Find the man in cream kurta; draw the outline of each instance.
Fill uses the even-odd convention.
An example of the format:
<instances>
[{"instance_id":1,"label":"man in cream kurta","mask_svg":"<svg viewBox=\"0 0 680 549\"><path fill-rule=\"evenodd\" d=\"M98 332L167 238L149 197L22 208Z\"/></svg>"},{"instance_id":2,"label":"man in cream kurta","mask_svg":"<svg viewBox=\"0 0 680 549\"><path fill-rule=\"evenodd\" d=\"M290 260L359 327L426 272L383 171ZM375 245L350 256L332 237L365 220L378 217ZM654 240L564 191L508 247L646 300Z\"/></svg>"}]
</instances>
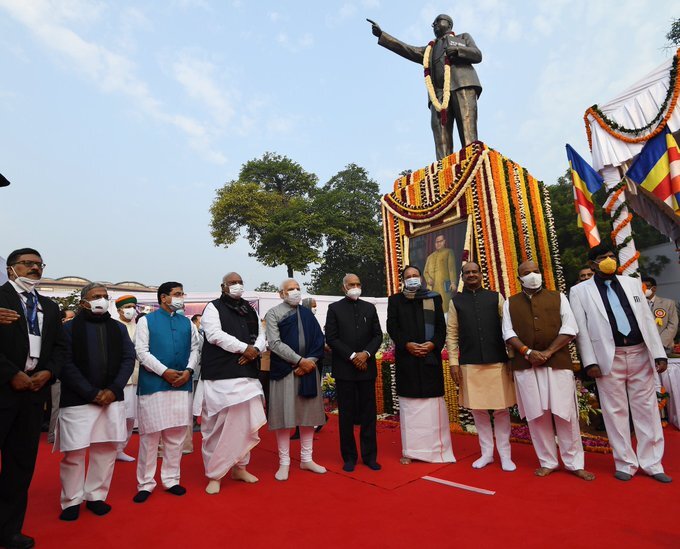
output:
<instances>
[{"instance_id":1,"label":"man in cream kurta","mask_svg":"<svg viewBox=\"0 0 680 549\"><path fill-rule=\"evenodd\" d=\"M571 367L571 359L567 345L577 335L578 329L568 301L563 294L542 288L542 277L537 265L532 261L526 261L519 266L518 272L523 291L506 300L503 313L503 337L510 348L515 349L512 360L520 415L527 418L532 440L540 465L535 474L541 478L548 475L559 467L555 435L559 442L559 452L566 469L585 481L593 480L595 476L584 469L584 455L580 432L574 377Z\"/></svg>"},{"instance_id":2,"label":"man in cream kurta","mask_svg":"<svg viewBox=\"0 0 680 549\"><path fill-rule=\"evenodd\" d=\"M231 468L233 479L251 483L258 482L257 478L246 470L250 457L250 450L259 443L258 430L267 422L263 405L264 395L258 378L260 354L266 349L265 335L259 317L251 305L241 297L244 289L241 275L233 272L223 276L221 297L208 304L203 313L201 323L205 336L202 355L200 388L194 402L194 415L201 415L201 431L203 436L202 453L206 476L209 481L205 492L213 494L220 492L221 480Z\"/></svg>"},{"instance_id":3,"label":"man in cream kurta","mask_svg":"<svg viewBox=\"0 0 680 549\"><path fill-rule=\"evenodd\" d=\"M442 233L435 237L435 251L430 254L427 258L423 273L427 284L428 288L440 294L442 298L443 311L448 311L451 294L455 289L457 274L456 276L455 258L453 250L447 247L445 237Z\"/></svg>"},{"instance_id":4,"label":"man in cream kurta","mask_svg":"<svg viewBox=\"0 0 680 549\"><path fill-rule=\"evenodd\" d=\"M482 456L472 464L472 468L482 468L493 462L494 444L494 432L502 469L506 471L513 471L517 468L512 461L510 444L511 424L508 408L516 404L515 391L502 332L501 320L504 301L500 294L482 288L482 279L479 265L473 262L467 262L462 269L464 289L453 296L449 309L447 324L447 345L451 375L460 388L462 406L471 409L478 435ZM489 410L493 412L494 424L492 428Z\"/></svg>"}]
</instances>

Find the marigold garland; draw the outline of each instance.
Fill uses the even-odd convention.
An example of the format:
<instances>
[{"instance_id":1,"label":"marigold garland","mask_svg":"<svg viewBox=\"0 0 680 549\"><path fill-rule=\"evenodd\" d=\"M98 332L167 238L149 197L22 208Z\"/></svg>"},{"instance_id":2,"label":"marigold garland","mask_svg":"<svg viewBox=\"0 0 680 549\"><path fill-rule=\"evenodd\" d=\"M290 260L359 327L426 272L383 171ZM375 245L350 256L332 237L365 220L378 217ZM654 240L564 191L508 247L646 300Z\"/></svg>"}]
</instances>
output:
<instances>
[{"instance_id":1,"label":"marigold garland","mask_svg":"<svg viewBox=\"0 0 680 549\"><path fill-rule=\"evenodd\" d=\"M590 150L592 150L592 133L588 119L589 114L609 135L628 143L639 143L647 141L660 133L667 124L675 109L680 95L680 80L678 76L678 67L680 52L680 47L675 53L670 71L669 86L665 99L655 117L647 124L639 128L626 128L608 118L595 104L584 113L584 121ZM651 128L658 122L658 126L647 135L635 137L628 137L622 133L639 134Z\"/></svg>"},{"instance_id":2,"label":"marigold garland","mask_svg":"<svg viewBox=\"0 0 680 549\"><path fill-rule=\"evenodd\" d=\"M620 232L624 228L632 222L633 216L630 212L624 219L620 221L618 225L611 231L611 238L615 245L616 243L616 237Z\"/></svg>"},{"instance_id":3,"label":"marigold garland","mask_svg":"<svg viewBox=\"0 0 680 549\"><path fill-rule=\"evenodd\" d=\"M425 82L430 101L434 107L436 111L440 113L441 126L445 126L447 122L447 113L450 100L450 88L451 76L450 61L447 54L445 57L444 78L443 100L440 104L435 92L430 72L430 55L435 42L431 40L426 47L423 58L423 63Z\"/></svg>"}]
</instances>

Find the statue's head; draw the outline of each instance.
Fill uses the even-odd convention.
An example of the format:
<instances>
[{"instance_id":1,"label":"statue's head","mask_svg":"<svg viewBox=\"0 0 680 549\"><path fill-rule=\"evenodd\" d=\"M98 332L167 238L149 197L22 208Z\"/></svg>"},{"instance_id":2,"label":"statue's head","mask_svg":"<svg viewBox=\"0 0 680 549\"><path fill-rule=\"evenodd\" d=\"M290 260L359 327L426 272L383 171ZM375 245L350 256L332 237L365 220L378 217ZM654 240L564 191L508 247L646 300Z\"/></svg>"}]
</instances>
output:
<instances>
[{"instance_id":1,"label":"statue's head","mask_svg":"<svg viewBox=\"0 0 680 549\"><path fill-rule=\"evenodd\" d=\"M432 24L433 30L436 37L441 37L446 33L452 31L453 25L453 20L449 15L441 14L437 16Z\"/></svg>"}]
</instances>

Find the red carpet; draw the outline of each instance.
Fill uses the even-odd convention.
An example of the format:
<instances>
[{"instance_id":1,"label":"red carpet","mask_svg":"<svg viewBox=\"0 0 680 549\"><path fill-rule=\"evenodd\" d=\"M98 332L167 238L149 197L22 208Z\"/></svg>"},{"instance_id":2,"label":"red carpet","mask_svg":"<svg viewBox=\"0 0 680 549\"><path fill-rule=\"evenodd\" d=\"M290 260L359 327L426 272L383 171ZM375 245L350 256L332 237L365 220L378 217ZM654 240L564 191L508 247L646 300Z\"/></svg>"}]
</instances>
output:
<instances>
[{"instance_id":1,"label":"red carpet","mask_svg":"<svg viewBox=\"0 0 680 549\"><path fill-rule=\"evenodd\" d=\"M542 479L532 475L537 463L531 445L513 444L513 457L519 469L513 473L503 472L497 463L476 471L469 466L478 454L477 437L454 435L454 452L459 463L450 465L415 463L401 466L399 430L388 425L379 427L379 460L384 470L375 473L359 463L354 474L342 473L335 416L315 438L315 460L330 470L325 476L302 471L294 460L288 482L277 482L273 476L277 466L274 437L264 427L260 444L253 452L249 470L261 479L255 486L224 479L220 495L206 495L200 451L184 457L182 464L182 483L189 490L184 497L171 496L158 487L146 504L134 504L131 499L136 492L135 463L117 463L108 501L114 508L107 516L97 517L82 507L80 519L72 524L59 521L59 454L53 454L45 441L41 446L24 532L35 537L40 548L127 547L288 547L321 549L325 547L490 547L678 547L680 524L676 516L680 497L680 431L666 428L665 469L676 481L665 486L639 473L630 483L615 481L612 455L586 454L586 467L599 477L590 484L562 471ZM427 475L497 492L492 496L478 494L420 479ZM291 441L291 455L299 455L299 442ZM137 435L133 436L130 451L136 455ZM200 433L195 433L195 447L200 449Z\"/></svg>"}]
</instances>

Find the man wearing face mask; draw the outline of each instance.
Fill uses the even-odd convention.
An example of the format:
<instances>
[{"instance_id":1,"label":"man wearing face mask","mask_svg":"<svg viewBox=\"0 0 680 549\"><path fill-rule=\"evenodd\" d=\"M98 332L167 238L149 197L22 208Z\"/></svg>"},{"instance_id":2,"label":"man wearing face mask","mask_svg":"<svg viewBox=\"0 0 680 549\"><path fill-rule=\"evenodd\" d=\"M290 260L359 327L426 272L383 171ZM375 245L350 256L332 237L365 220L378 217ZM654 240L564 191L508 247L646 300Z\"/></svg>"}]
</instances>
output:
<instances>
[{"instance_id":1,"label":"man wearing face mask","mask_svg":"<svg viewBox=\"0 0 680 549\"><path fill-rule=\"evenodd\" d=\"M354 470L358 457L354 434L355 417L360 421L360 441L361 457L364 464L373 470L380 470L381 466L377 463L376 410L375 382L377 375L375 356L382 342L382 331L375 306L361 299L361 281L356 274L346 274L343 279L342 288L345 298L329 305L325 328L326 340L332 351L332 372L336 382L339 417L340 450L344 462L343 469L349 472Z\"/></svg>"},{"instance_id":2,"label":"man wearing face mask","mask_svg":"<svg viewBox=\"0 0 680 549\"><path fill-rule=\"evenodd\" d=\"M444 397L444 381L441 354L445 342L446 328L442 307L442 299L440 294L421 288L421 273L417 267L407 265L401 273L404 284L403 292L388 297L387 330L395 345L396 388L399 399L402 452L402 463L410 463L411 459L429 462L455 462L452 448L448 414Z\"/></svg>"},{"instance_id":3,"label":"man wearing face mask","mask_svg":"<svg viewBox=\"0 0 680 549\"><path fill-rule=\"evenodd\" d=\"M86 508L97 515L106 515L112 507L105 503L112 477L118 448L127 438L124 388L134 369L135 359L134 346L125 327L113 319L108 312L109 302L107 288L99 283L90 283L81 290L80 311L73 320L65 325L66 349L65 358L60 377L61 383L60 407L56 443L64 455L60 464L62 521L78 520L81 502L86 500ZM86 471L86 456L89 448L89 459Z\"/></svg>"},{"instance_id":4,"label":"man wearing face mask","mask_svg":"<svg viewBox=\"0 0 680 549\"><path fill-rule=\"evenodd\" d=\"M647 276L643 276L642 281L645 286L645 297L652 313L664 348L668 354L672 352L674 344L674 340L678 330L678 316L676 304L674 300L661 297L657 293L657 283L655 278Z\"/></svg>"},{"instance_id":5,"label":"man wearing face mask","mask_svg":"<svg viewBox=\"0 0 680 549\"><path fill-rule=\"evenodd\" d=\"M128 435L126 441L120 445L118 454L116 458L118 461L129 462L133 462L134 458L124 452L125 448L129 442L133 431L137 413L137 387L139 372L139 362L135 360L134 371L128 380L124 390L125 396L126 420ZM118 298L115 302L118 315L118 319L126 328L131 341L134 343L135 339L136 326L135 319L137 315L137 300L135 296L131 295L125 295Z\"/></svg>"},{"instance_id":6,"label":"man wearing face mask","mask_svg":"<svg viewBox=\"0 0 680 549\"><path fill-rule=\"evenodd\" d=\"M179 484L182 447L188 428L192 422L191 408L192 400L192 377L199 359L200 340L197 330L188 318L178 312L184 310L184 298L183 285L178 282L165 282L158 287L157 296L160 308L138 320L135 344L140 365L138 387L138 422L140 441L137 469L138 492L132 500L137 503L144 503L156 486L155 475L157 464L158 443L163 440L163 457L161 471L161 483L168 494L183 496L187 490Z\"/></svg>"},{"instance_id":7,"label":"man wearing face mask","mask_svg":"<svg viewBox=\"0 0 680 549\"><path fill-rule=\"evenodd\" d=\"M203 312L201 322L205 335L201 360L201 385L203 397L194 403L194 415L201 415L202 451L205 472L208 482L206 489L207 494L218 494L222 478L231 470L232 479L254 484L259 479L246 470L250 457L250 450L260 442L258 431L266 422L263 389L258 379L260 356L266 346L264 331L256 311L242 296L244 289L243 280L238 273L232 272L223 276L221 297L209 303Z\"/></svg>"},{"instance_id":8,"label":"man wearing face mask","mask_svg":"<svg viewBox=\"0 0 680 549\"><path fill-rule=\"evenodd\" d=\"M293 279L285 279L280 286L280 296L284 302L269 310L265 316L267 339L271 352L268 412L269 429L276 431L279 459L279 468L275 476L278 481L288 480L290 465L290 429L300 426L301 469L322 475L327 470L312 460L314 427L326 423L320 385L320 375L316 364L324 356L324 335L318 322L310 310L300 306L301 294L299 283Z\"/></svg>"},{"instance_id":9,"label":"man wearing face mask","mask_svg":"<svg viewBox=\"0 0 680 549\"><path fill-rule=\"evenodd\" d=\"M535 472L535 476L544 477L556 470L559 466L555 436L559 442L559 452L566 469L583 480L592 481L596 476L584 469L584 455L575 398L575 382L568 344L577 334L578 328L568 301L562 293L542 288L542 276L536 262L524 261L517 269L523 291L510 297L504 305L502 326L505 343L515 351L511 361L515 380L518 408L521 416L527 419L532 441L540 466Z\"/></svg>"},{"instance_id":10,"label":"man wearing face mask","mask_svg":"<svg viewBox=\"0 0 680 549\"><path fill-rule=\"evenodd\" d=\"M589 264L595 272L594 277L573 287L570 293L570 300L579 328L577 344L586 375L596 380L604 422L615 462L615 479L629 481L639 468L654 479L663 483L671 482L671 477L665 474L661 461L664 450L664 439L657 402L654 371L661 373L667 369L667 357L639 279L616 275L618 265L614 252L603 243L589 250ZM632 416L637 442L636 452L632 448L629 417Z\"/></svg>"},{"instance_id":11,"label":"man wearing face mask","mask_svg":"<svg viewBox=\"0 0 680 549\"><path fill-rule=\"evenodd\" d=\"M9 254L7 258L7 282L0 287L0 374L0 522L0 545L9 548L29 548L34 546L34 539L21 533L27 505L28 491L35 465L38 449L43 410L51 384L58 375L63 358L64 344L63 333L58 306L51 300L37 293L34 288L39 284L45 266L39 252L30 248L22 248Z\"/></svg>"}]
</instances>

